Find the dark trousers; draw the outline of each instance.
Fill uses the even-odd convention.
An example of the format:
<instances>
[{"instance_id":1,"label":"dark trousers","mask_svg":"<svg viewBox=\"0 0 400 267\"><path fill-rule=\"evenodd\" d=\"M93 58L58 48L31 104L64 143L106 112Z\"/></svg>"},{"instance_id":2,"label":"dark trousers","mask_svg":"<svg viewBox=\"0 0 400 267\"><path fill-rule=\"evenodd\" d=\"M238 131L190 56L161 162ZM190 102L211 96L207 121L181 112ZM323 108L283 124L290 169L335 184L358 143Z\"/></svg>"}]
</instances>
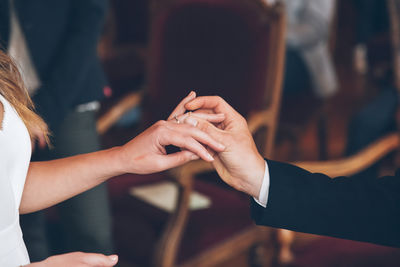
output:
<instances>
[{"instance_id":1,"label":"dark trousers","mask_svg":"<svg viewBox=\"0 0 400 267\"><path fill-rule=\"evenodd\" d=\"M292 49L287 47L286 51L285 60L285 64L283 86L283 96L294 97L312 92L312 87L310 75L307 67L304 61L300 55L299 51Z\"/></svg>"},{"instance_id":2,"label":"dark trousers","mask_svg":"<svg viewBox=\"0 0 400 267\"><path fill-rule=\"evenodd\" d=\"M24 234L24 238L32 261L39 261L49 256L54 253L61 253L73 251L93 252L109 254L113 253L111 215L106 184L102 184L94 188L57 205L56 213L60 223L58 227L54 227L49 230L46 226L46 217L43 211L21 216L21 226ZM100 148L98 136L96 130L95 111L88 111L86 112L71 112L54 135L54 149L50 151L40 151L34 155L33 160L45 160L66 157L96 151Z\"/></svg>"}]
</instances>

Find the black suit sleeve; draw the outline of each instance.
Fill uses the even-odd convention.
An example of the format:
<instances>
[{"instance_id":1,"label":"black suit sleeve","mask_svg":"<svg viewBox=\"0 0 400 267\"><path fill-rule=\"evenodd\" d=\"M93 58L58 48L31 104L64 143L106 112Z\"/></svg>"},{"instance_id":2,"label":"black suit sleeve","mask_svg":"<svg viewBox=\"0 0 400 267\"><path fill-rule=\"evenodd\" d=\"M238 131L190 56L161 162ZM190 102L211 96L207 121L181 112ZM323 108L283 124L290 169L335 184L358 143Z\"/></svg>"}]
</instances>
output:
<instances>
[{"instance_id":1,"label":"black suit sleeve","mask_svg":"<svg viewBox=\"0 0 400 267\"><path fill-rule=\"evenodd\" d=\"M97 45L104 23L107 6L107 0L72 0L73 4L68 33L65 37L65 43L61 46L53 63L50 71L42 82L42 86L33 98L39 112L49 124L52 129L57 128L60 122L76 103L75 102L82 88L81 84L84 83L94 58L96 57Z\"/></svg>"},{"instance_id":2,"label":"black suit sleeve","mask_svg":"<svg viewBox=\"0 0 400 267\"><path fill-rule=\"evenodd\" d=\"M400 247L400 174L390 177L358 179L343 177L332 179L322 174L312 173L292 165L267 160L270 174L270 186L267 207L263 208L252 200L251 206L252 216L257 224L303 232L387 245Z\"/></svg>"}]
</instances>

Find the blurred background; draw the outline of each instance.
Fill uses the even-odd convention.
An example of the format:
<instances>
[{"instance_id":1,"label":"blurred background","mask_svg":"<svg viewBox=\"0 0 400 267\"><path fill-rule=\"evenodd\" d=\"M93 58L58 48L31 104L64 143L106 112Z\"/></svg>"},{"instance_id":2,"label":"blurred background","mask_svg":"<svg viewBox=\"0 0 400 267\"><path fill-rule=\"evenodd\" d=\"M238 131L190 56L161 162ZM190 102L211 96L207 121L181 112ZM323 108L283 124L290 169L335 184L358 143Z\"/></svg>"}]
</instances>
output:
<instances>
[{"instance_id":1,"label":"blurred background","mask_svg":"<svg viewBox=\"0 0 400 267\"><path fill-rule=\"evenodd\" d=\"M78 129L66 133L70 138L82 140L77 147L99 137L99 144L87 149L94 150L123 144L157 120L166 119L177 103L193 89L199 95L220 95L246 118L261 153L271 159L294 163L314 171L324 172L333 177L343 175L366 179L378 175L393 174L399 163L399 125L398 100L400 85L400 1L396 0L175 0L120 0L98 1L92 0L30 3L30 10L20 1L15 0L10 18L18 21L25 36L39 80L39 87L31 76L27 78L40 92L34 95L39 111L49 123L59 144L68 148L52 158L89 151L76 150L62 133L67 121ZM209 165L196 161L178 169L151 175L124 175L110 180L102 192L67 205L51 208L39 217L26 218L23 224L26 241L32 260L76 249L107 253L113 251L120 256L119 266L294 266L298 267L323 266L400 266L400 249L257 226L250 220L249 198L222 183ZM57 79L62 91L75 92L64 95L41 88ZM46 47L53 39L55 48L35 54L33 47ZM63 222L77 216L77 225L67 229ZM89 126L97 131L93 136L79 131ZM90 223L78 231L80 222L87 216ZM34 32L41 41L30 41L29 32ZM93 114L94 121L81 116L89 111ZM88 94L90 90L101 92L91 99ZM20 40L14 29L11 40ZM42 18L36 25L33 13ZM8 52L18 56L18 47ZM98 59L104 72L96 69ZM44 30L51 23L56 30ZM37 158L49 157L38 151ZM55 73L51 78L41 73ZM86 242L88 247L75 246Z\"/></svg>"}]
</instances>

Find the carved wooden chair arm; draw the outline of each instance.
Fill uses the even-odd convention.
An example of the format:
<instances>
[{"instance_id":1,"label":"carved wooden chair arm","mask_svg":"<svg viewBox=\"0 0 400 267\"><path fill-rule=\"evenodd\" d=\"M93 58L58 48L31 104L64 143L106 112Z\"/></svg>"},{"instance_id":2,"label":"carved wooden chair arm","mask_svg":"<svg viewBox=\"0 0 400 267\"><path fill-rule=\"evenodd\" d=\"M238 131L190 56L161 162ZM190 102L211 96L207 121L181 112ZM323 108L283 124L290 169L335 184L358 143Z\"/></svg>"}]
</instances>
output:
<instances>
[{"instance_id":1,"label":"carved wooden chair arm","mask_svg":"<svg viewBox=\"0 0 400 267\"><path fill-rule=\"evenodd\" d=\"M125 113L138 105L142 101L143 95L143 90L132 92L125 96L114 105L97 120L97 132L101 135L108 131Z\"/></svg>"},{"instance_id":2,"label":"carved wooden chair arm","mask_svg":"<svg viewBox=\"0 0 400 267\"><path fill-rule=\"evenodd\" d=\"M294 162L293 164L312 172L316 172L323 173L331 177L344 176L349 176L359 172L367 168L391 152L399 148L400 142L400 137L398 133L391 133L381 138L370 145L364 149L352 156L345 158L336 160L322 161L314 161Z\"/></svg>"},{"instance_id":3,"label":"carved wooden chair arm","mask_svg":"<svg viewBox=\"0 0 400 267\"><path fill-rule=\"evenodd\" d=\"M274 114L275 113L270 110L264 110L253 113L249 118L248 121L248 126L249 130L253 135L258 130L263 127L270 126L274 121Z\"/></svg>"}]
</instances>

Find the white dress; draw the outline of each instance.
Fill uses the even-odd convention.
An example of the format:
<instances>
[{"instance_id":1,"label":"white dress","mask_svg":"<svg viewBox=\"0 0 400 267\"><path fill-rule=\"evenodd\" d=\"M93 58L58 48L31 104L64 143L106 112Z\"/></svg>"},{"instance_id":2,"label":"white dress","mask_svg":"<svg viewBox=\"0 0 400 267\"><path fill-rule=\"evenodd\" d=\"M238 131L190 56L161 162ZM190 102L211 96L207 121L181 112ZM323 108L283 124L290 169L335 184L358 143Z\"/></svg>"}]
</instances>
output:
<instances>
[{"instance_id":1,"label":"white dress","mask_svg":"<svg viewBox=\"0 0 400 267\"><path fill-rule=\"evenodd\" d=\"M0 124L0 267L14 267L29 264L29 257L22 237L22 233L19 222L19 207L29 165L31 154L31 143L29 134L23 122L14 109L0 93L0 101L3 105L4 111L3 121Z\"/></svg>"}]
</instances>

